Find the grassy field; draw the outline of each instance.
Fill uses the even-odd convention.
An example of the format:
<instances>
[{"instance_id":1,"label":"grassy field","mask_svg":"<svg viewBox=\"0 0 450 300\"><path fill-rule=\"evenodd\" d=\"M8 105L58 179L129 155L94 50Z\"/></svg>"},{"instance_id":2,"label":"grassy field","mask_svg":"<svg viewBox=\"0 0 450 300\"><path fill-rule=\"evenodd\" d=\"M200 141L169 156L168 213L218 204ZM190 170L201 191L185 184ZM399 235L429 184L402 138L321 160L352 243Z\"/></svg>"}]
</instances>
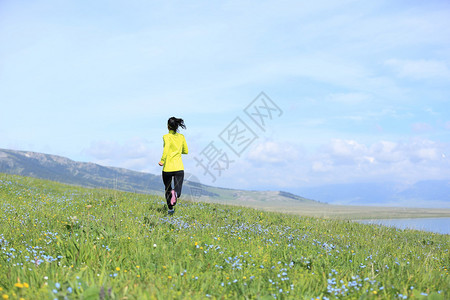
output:
<instances>
[{"instance_id":1,"label":"grassy field","mask_svg":"<svg viewBox=\"0 0 450 300\"><path fill-rule=\"evenodd\" d=\"M283 198L278 196L276 192L253 192L246 195L243 191L241 196L233 198L229 197L212 198L203 196L202 197L192 198L197 202L204 202L247 207L265 211L287 213L302 216L351 220L374 219L390 219L413 218L450 218L450 209L436 208L417 208L395 207L359 206L330 205L313 201L301 201Z\"/></svg>"},{"instance_id":2,"label":"grassy field","mask_svg":"<svg viewBox=\"0 0 450 300\"><path fill-rule=\"evenodd\" d=\"M88 189L35 179L0 174L0 299L257 299L449 299L450 238L444 235L361 224L344 220L306 217L256 210L248 208L179 200L174 216L168 216L161 197L106 190Z\"/></svg>"}]
</instances>

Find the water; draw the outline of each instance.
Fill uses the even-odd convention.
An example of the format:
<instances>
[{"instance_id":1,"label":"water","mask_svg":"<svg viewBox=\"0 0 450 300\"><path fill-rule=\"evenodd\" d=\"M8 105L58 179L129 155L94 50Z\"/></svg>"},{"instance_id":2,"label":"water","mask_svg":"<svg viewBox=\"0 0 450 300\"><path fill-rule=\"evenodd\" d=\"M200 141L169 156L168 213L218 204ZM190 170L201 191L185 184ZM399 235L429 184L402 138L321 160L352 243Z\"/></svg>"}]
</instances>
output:
<instances>
[{"instance_id":1,"label":"water","mask_svg":"<svg viewBox=\"0 0 450 300\"><path fill-rule=\"evenodd\" d=\"M414 219L385 219L367 220L363 220L357 221L364 224L375 224L395 227L401 229L412 229L433 232L443 234L450 234L450 218L418 218Z\"/></svg>"}]
</instances>

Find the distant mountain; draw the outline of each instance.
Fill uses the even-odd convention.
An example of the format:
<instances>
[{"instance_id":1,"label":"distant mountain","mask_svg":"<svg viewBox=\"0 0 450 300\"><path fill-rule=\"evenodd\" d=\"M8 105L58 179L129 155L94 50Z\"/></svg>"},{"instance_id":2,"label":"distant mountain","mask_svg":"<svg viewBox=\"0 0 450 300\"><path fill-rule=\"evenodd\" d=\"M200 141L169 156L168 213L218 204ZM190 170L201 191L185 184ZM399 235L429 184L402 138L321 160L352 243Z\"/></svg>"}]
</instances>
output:
<instances>
[{"instance_id":1,"label":"distant mountain","mask_svg":"<svg viewBox=\"0 0 450 300\"><path fill-rule=\"evenodd\" d=\"M0 149L0 173L3 173L33 177L88 187L96 187L143 193L162 195L164 188L160 175L133 171L127 169L103 166L93 163L77 162L61 156L45 154L41 153ZM318 202L285 192L266 192L246 191L214 187L202 184L196 181L194 177L186 174L183 186L183 194L196 200L206 197L211 201L241 205L250 203L254 206L267 203L273 204L280 201L292 203L301 203L314 204Z\"/></svg>"},{"instance_id":2,"label":"distant mountain","mask_svg":"<svg viewBox=\"0 0 450 300\"><path fill-rule=\"evenodd\" d=\"M0 149L0 172L11 174L33 177L89 187L98 187L140 192L148 192L161 189L160 178L154 175L141 173L118 168L105 167L92 163L77 162L64 157L40 153L19 151Z\"/></svg>"},{"instance_id":3,"label":"distant mountain","mask_svg":"<svg viewBox=\"0 0 450 300\"><path fill-rule=\"evenodd\" d=\"M310 188L306 188L298 189L297 192L307 197L315 199L319 201L325 201L331 204L348 205L397 206L407 207L450 208L450 180L428 180L426 181L420 181L410 185L393 182L371 183L361 183L339 184L327 185Z\"/></svg>"}]
</instances>

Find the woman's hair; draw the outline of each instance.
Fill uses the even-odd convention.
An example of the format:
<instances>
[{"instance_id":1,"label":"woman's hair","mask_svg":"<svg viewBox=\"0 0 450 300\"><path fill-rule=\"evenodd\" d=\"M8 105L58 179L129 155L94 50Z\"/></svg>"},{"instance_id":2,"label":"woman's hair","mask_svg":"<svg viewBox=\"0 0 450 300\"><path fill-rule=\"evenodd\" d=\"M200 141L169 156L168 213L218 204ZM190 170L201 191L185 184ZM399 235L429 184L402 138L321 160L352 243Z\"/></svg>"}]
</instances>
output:
<instances>
[{"instance_id":1,"label":"woman's hair","mask_svg":"<svg viewBox=\"0 0 450 300\"><path fill-rule=\"evenodd\" d=\"M186 127L184 123L184 120L180 118L171 117L168 121L168 125L169 129L174 131L177 132L179 126L180 127L186 130Z\"/></svg>"}]
</instances>

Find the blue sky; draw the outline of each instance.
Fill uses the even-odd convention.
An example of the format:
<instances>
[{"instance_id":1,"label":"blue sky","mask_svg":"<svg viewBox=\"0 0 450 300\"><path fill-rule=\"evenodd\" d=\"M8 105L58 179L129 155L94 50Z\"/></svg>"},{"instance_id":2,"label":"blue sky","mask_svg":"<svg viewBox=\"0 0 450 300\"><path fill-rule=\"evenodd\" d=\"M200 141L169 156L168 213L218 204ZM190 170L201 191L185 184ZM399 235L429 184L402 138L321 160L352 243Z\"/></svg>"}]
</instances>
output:
<instances>
[{"instance_id":1,"label":"blue sky","mask_svg":"<svg viewBox=\"0 0 450 300\"><path fill-rule=\"evenodd\" d=\"M450 179L450 1L166 1L37 1L0 1L0 148L41 152L65 156L75 160L92 162L157 174L167 119L172 116L182 117L187 124L186 136L191 153L184 157L186 171L197 176L201 182L230 188L295 190L300 187L345 183L394 181L407 185L421 180ZM219 136L237 117L252 130L256 138L237 156ZM263 91L279 109L267 121L263 131L243 111ZM215 182L196 161L202 159L211 141L222 159L211 163L209 171L216 175ZM220 175L214 166L223 167Z\"/></svg>"}]
</instances>

